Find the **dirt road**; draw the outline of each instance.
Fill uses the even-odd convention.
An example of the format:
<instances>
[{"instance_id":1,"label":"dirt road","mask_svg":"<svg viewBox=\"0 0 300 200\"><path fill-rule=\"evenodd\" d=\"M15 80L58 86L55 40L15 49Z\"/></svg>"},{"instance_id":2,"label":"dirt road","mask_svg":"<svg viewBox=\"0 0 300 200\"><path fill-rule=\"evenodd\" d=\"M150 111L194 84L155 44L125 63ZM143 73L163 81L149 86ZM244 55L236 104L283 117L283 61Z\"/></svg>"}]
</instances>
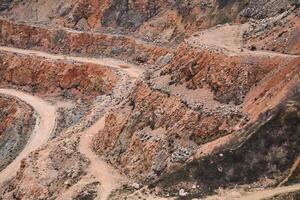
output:
<instances>
[{"instance_id":1,"label":"dirt road","mask_svg":"<svg viewBox=\"0 0 300 200\"><path fill-rule=\"evenodd\" d=\"M239 198L239 200L262 200L264 199L273 197L280 194L288 193L298 191L300 190L300 184L296 184L294 185L282 187L278 187L273 189L269 189L260 191L256 191L248 194L243 197Z\"/></svg>"},{"instance_id":2,"label":"dirt road","mask_svg":"<svg viewBox=\"0 0 300 200\"><path fill-rule=\"evenodd\" d=\"M105 120L105 116L99 120L91 127L84 131L80 140L79 149L80 153L84 154L90 161L90 165L86 171L88 176L94 176L101 184L100 191L97 193L100 194L100 199L106 199L110 195L111 191L119 187L121 183L125 181L125 178L119 175L117 171L115 170L105 162L98 157L90 148L92 137L100 130L104 128ZM101 58L77 57L64 55L50 54L45 52L32 50L22 49L0 46L0 51L4 51L14 53L26 55L32 55L49 59L60 60L67 60L86 63L98 64L119 70L125 72L131 79L135 80L142 75L143 71L136 66L113 58ZM46 105L42 106L42 102L34 97L12 90L10 90L10 94L19 98L25 101L29 104L33 106L40 115L40 125L35 132L41 132L40 128L43 130L42 134L49 136L53 128L55 123L51 124L51 120L55 122L55 109ZM36 138L32 139L22 154L12 163L14 167L9 167L9 169L3 172L3 177L7 177L8 173L11 173L11 176L17 171L20 160L26 156L37 142L44 143L46 138L42 137L39 142ZM49 122L48 127L45 127L47 121ZM46 109L40 109L44 107ZM54 113L50 110L54 110Z\"/></svg>"},{"instance_id":3,"label":"dirt road","mask_svg":"<svg viewBox=\"0 0 300 200\"><path fill-rule=\"evenodd\" d=\"M91 162L87 171L89 174L87 175L91 175L95 176L100 183L101 185L100 191L97 193L101 195L99 199L104 200L106 200L110 194L113 190L118 188L126 179L123 177L114 169L104 161L100 159L98 155L97 155L91 150L90 146L93 136L103 129L105 124L105 117L103 117L99 120L91 127L84 132L81 138L79 146L79 151L87 157Z\"/></svg>"},{"instance_id":4,"label":"dirt road","mask_svg":"<svg viewBox=\"0 0 300 200\"><path fill-rule=\"evenodd\" d=\"M285 54L269 51L265 51L259 50L255 51L251 51L243 47L243 34L249 26L248 24L244 24L240 25L241 24L232 25L227 24L215 27L195 33L191 37L186 40L186 42L195 47L200 47L217 50L221 51L230 56L240 55L263 56L275 57L277 56L294 58L295 57L300 57L296 55Z\"/></svg>"},{"instance_id":5,"label":"dirt road","mask_svg":"<svg viewBox=\"0 0 300 200\"><path fill-rule=\"evenodd\" d=\"M83 57L79 57L66 55L54 54L50 54L45 52L33 50L15 48L11 47L0 46L0 51L4 51L8 52L21 54L26 55L33 55L49 59L58 60L67 60L85 63L91 63L105 66L123 71L131 78L137 78L141 75L143 71L136 66L132 64L127 63L117 59L109 58L99 58Z\"/></svg>"},{"instance_id":6,"label":"dirt road","mask_svg":"<svg viewBox=\"0 0 300 200\"><path fill-rule=\"evenodd\" d=\"M13 177L16 173L19 168L20 163L22 159L26 157L31 152L37 149L48 141L49 137L51 133L54 129L56 125L56 116L57 118L56 108L52 105L38 97L19 91L12 89L0 89L0 94L8 95L17 98L33 107L36 112L38 116L35 127L32 133L28 142L20 154L16 158L13 162L8 165L4 170L0 172L0 183Z\"/></svg>"},{"instance_id":7,"label":"dirt road","mask_svg":"<svg viewBox=\"0 0 300 200\"><path fill-rule=\"evenodd\" d=\"M19 168L20 161L31 152L46 142L55 125L56 112L54 107L40 99L18 91L5 89L1 89L0 93L14 96L26 102L32 106L40 116L37 124L31 138L26 146L19 156L4 170L0 174L0 182L14 175ZM90 164L86 171L88 177L93 176L101 183L99 193L99 199L103 200L107 199L111 192L119 187L125 180L118 172L105 162L98 157L90 148L90 146L93 136L103 129L105 122L105 117L103 117L92 126L83 132L81 138L78 149L84 155L90 160ZM224 25L224 26L211 29L201 32L188 40L188 42L196 46L202 46L224 50L227 54L236 55L274 56L295 57L296 56L272 52L258 51L240 50L243 48L241 36L242 32L245 28L244 26ZM133 79L136 79L142 75L143 71L136 66L116 59L108 58L100 58L78 57L66 55L50 54L45 52L39 51L0 46L0 51L15 53L26 55L32 55L49 59L60 60L68 60L72 61L97 64L113 68L124 72ZM286 187L281 187L248 193L237 199L246 200L255 200L262 199L274 196L278 194L300 190L300 184Z\"/></svg>"}]
</instances>

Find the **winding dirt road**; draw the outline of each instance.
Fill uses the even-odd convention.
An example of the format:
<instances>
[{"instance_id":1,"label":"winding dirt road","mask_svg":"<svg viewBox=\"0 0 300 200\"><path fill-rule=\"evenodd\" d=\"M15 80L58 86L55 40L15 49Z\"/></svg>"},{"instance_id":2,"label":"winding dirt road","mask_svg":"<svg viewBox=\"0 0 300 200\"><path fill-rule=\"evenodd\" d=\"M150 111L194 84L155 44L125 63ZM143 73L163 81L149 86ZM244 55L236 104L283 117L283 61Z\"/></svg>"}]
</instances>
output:
<instances>
[{"instance_id":1,"label":"winding dirt road","mask_svg":"<svg viewBox=\"0 0 300 200\"><path fill-rule=\"evenodd\" d=\"M27 145L17 158L5 169L0 174L0 183L5 180L13 176L19 168L20 161L24 158L31 152L47 142L50 134L55 127L56 111L55 107L37 97L32 96L22 92L10 89L0 89L0 93L18 98L32 106L39 115L37 123L33 133ZM94 176L101 184L100 189L98 193L101 200L106 200L113 190L117 188L126 180L114 169L96 155L90 148L91 141L94 135L104 128L105 120L104 116L92 126L83 132L79 144L79 151L90 160L90 164L86 171L88 176ZM218 49L224 49L228 54L233 55L239 54L245 55L270 56L299 57L297 56L289 55L271 52L259 51L251 51L245 50L241 52L242 45L241 40L241 32L245 27L233 26L225 26L213 29L201 32L196 36L189 39L188 42L196 46L206 46ZM0 51L15 53L26 55L32 55L49 59L60 60L69 60L78 62L98 64L123 71L132 79L137 79L144 72L133 65L116 59L108 58L101 58L79 57L64 55L50 54L45 52L39 51L0 46ZM300 190L300 184L290 186L282 187L249 193L242 197L237 198L243 200L255 200L268 198L280 194Z\"/></svg>"},{"instance_id":2,"label":"winding dirt road","mask_svg":"<svg viewBox=\"0 0 300 200\"><path fill-rule=\"evenodd\" d=\"M104 116L91 126L91 127L84 131L81 137L79 148L80 153L84 154L91 162L87 170L87 176L94 176L101 184L97 199L103 200L107 200L112 191L120 187L123 183L127 182L126 178L119 174L118 171L101 159L99 157L90 147L91 145L92 139L98 132L104 128L105 124L105 116ZM119 61L114 60L111 59L101 60L101 62L105 62L102 65L120 69L129 75L133 80L137 80L137 78L141 76L142 70L133 65Z\"/></svg>"},{"instance_id":3,"label":"winding dirt road","mask_svg":"<svg viewBox=\"0 0 300 200\"><path fill-rule=\"evenodd\" d=\"M38 116L34 130L30 137L28 142L20 154L16 158L15 160L8 165L5 169L0 172L0 183L1 183L13 177L16 173L19 167L21 160L25 158L31 152L37 149L48 141L49 137L51 133L54 129L56 125L56 119L57 115L55 106L51 105L47 102L38 97L19 91L12 89L0 89L0 94L11 96L17 98L33 107L33 109L37 112Z\"/></svg>"},{"instance_id":4,"label":"winding dirt road","mask_svg":"<svg viewBox=\"0 0 300 200\"><path fill-rule=\"evenodd\" d=\"M91 162L88 169L88 174L86 175L91 175L95 176L100 183L101 184L100 191L97 193L100 194L100 198L98 199L105 200L108 198L110 194L113 190L118 188L126 179L119 174L118 171L113 168L104 161L100 159L98 155L97 155L91 150L90 145L92 141L93 136L103 129L105 124L105 117L102 117L101 119L97 121L94 125L87 129L83 134L80 141L79 147L79 151L85 155Z\"/></svg>"},{"instance_id":5,"label":"winding dirt road","mask_svg":"<svg viewBox=\"0 0 300 200\"><path fill-rule=\"evenodd\" d=\"M16 48L12 47L0 46L0 51L4 51L14 53L26 55L32 55L49 59L58 60L67 60L79 62L84 63L89 63L101 65L116 69L123 71L131 78L135 79L139 77L142 73L143 71L136 66L120 60L111 58L101 58L81 57L67 55L53 54L52 54L41 51L32 50Z\"/></svg>"},{"instance_id":6,"label":"winding dirt road","mask_svg":"<svg viewBox=\"0 0 300 200\"><path fill-rule=\"evenodd\" d=\"M101 184L99 192L101 200L107 199L111 192L119 187L126 179L104 161L99 158L90 148L92 137L102 129L104 128L105 121L105 117L100 119L92 126L83 132L79 146L79 151L90 160L90 165L86 171L88 176L94 176ZM33 150L39 147L37 144L42 144L46 142L55 125L55 119L56 117L55 108L38 98L13 90L9 90L0 90L1 93L17 97L31 105L40 115L40 122L30 140L23 151L12 164L8 166L9 167L0 173L0 180L13 176L19 167L19 162ZM112 58L101 58L77 57L66 55L50 54L45 52L32 50L22 49L17 48L0 46L0 51L4 51L14 53L25 55L32 55L49 59L58 60L67 60L85 63L91 63L105 66L125 72L131 79L135 80L142 75L143 71L134 65Z\"/></svg>"}]
</instances>

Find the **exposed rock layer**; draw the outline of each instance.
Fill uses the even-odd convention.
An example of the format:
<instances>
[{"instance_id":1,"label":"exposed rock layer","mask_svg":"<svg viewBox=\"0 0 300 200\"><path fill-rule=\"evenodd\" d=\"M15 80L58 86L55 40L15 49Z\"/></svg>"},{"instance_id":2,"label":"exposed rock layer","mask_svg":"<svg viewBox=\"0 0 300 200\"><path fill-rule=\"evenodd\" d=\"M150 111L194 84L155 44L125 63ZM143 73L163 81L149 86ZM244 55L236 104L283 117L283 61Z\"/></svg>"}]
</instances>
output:
<instances>
[{"instance_id":1,"label":"exposed rock layer","mask_svg":"<svg viewBox=\"0 0 300 200\"><path fill-rule=\"evenodd\" d=\"M73 63L68 61L58 60L54 61L35 56L31 56L16 54L5 52L0 52L0 74L2 86L12 86L26 89L28 91L42 95L47 95L62 96L70 98L81 98L88 99L111 92L117 81L116 74L110 69L103 66L92 64Z\"/></svg>"},{"instance_id":2,"label":"exposed rock layer","mask_svg":"<svg viewBox=\"0 0 300 200\"><path fill-rule=\"evenodd\" d=\"M5 97L1 96L0 99L0 122L1 120L0 127L0 156L1 160L0 165L0 170L4 169L18 154L22 150L30 136L33 130L35 122L35 117L32 108L22 102L13 99L9 97Z\"/></svg>"},{"instance_id":3,"label":"exposed rock layer","mask_svg":"<svg viewBox=\"0 0 300 200\"><path fill-rule=\"evenodd\" d=\"M0 45L19 47L17 48L37 49L53 53L85 55L93 57L97 56L116 57L120 59L129 60L139 63L154 63L159 57L168 53L169 48L166 48L150 44L140 42L130 37L125 36L96 33L90 33L73 31L65 29L47 29L46 27L42 27L24 24L20 24L1 19L0 20L0 25L1 29L0 36Z\"/></svg>"}]
</instances>

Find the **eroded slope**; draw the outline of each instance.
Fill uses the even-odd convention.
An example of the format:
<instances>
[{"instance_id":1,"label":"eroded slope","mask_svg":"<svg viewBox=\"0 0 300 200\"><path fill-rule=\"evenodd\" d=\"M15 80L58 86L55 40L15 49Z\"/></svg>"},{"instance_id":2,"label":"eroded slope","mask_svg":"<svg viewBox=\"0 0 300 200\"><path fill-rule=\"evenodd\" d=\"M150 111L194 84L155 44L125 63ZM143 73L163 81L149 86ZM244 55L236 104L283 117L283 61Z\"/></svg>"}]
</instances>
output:
<instances>
[{"instance_id":1,"label":"eroded slope","mask_svg":"<svg viewBox=\"0 0 300 200\"><path fill-rule=\"evenodd\" d=\"M111 198L120 199L127 197L133 199L142 198L148 188L137 189L145 185L155 186L144 198L160 195L164 197L172 196L201 197L214 193L220 186L229 191L234 185L246 184L252 188L272 187L281 184L298 183L298 137L299 133L298 116L300 60L298 55L299 3L289 1L130 1L59 1L47 2L40 1L13 2L4 13L16 19L23 17L25 22L20 23L4 19L0 21L1 31L0 36L2 48L1 58L1 85L25 89L50 100L56 105L62 104L56 101L70 99L73 105L60 110L59 120L62 124L47 144L24 160L16 177L10 180L1 188L6 198L34 199L39 198L77 199L86 198L94 199L107 197L111 192ZM97 166L105 167L102 158L115 167L130 180L114 192L110 185L113 181L104 181L115 175L107 168L98 171ZM111 57L135 63L139 66L116 60L99 58L100 56ZM166 47L155 42L174 42ZM64 12L57 16L58 10L67 8ZM134 32L135 37L121 35ZM88 146L92 139L93 152ZM64 27L74 28L81 31L70 30ZM106 113L105 124L101 120ZM215 26L228 22L236 23ZM30 14L29 8L36 10ZM107 32L119 33L113 35ZM100 31L96 33L89 30Z\"/></svg>"},{"instance_id":2,"label":"eroded slope","mask_svg":"<svg viewBox=\"0 0 300 200\"><path fill-rule=\"evenodd\" d=\"M1 106L0 113L1 120L0 129L0 143L1 155L0 170L2 170L16 157L26 144L34 127L35 121L35 115L31 107L27 105L20 101L18 101L10 97L6 96L1 96L0 101L0 108Z\"/></svg>"}]
</instances>

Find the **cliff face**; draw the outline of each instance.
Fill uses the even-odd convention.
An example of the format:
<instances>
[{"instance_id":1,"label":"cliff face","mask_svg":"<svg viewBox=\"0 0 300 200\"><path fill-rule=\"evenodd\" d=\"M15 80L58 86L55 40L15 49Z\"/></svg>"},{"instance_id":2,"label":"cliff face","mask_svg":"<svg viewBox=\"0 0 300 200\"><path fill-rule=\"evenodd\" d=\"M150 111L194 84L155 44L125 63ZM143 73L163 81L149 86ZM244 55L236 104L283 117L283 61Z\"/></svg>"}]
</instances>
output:
<instances>
[{"instance_id":1,"label":"cliff face","mask_svg":"<svg viewBox=\"0 0 300 200\"><path fill-rule=\"evenodd\" d=\"M143 0L131 1L123 0L119 1L115 0L106 1L107 6L104 10L101 21L101 24L106 27L111 27L116 28L123 27L129 30L133 31L140 27L144 22L149 20L167 7L171 5L173 1L153 0Z\"/></svg>"},{"instance_id":2,"label":"cliff face","mask_svg":"<svg viewBox=\"0 0 300 200\"><path fill-rule=\"evenodd\" d=\"M244 186L261 189L299 182L299 139L300 33L299 2L289 0L189 0L185 1L171 0L54 0L0 1L0 63L0 87L9 87L42 97L51 103L57 110L56 126L46 144L30 154L22 161L17 174L0 186L1 199L91 199L106 196L112 199L156 199L156 195L165 197L200 198L214 193L221 187L232 192L233 186L243 191ZM18 148L13 155L0 154L8 162L0 165L0 169L7 165L23 147L31 132L32 110L16 100L0 98L0 108L7 108L0 111L0 148L4 149L10 130L17 130ZM126 183L115 180L118 173ZM117 169L116 173L109 165Z\"/></svg>"},{"instance_id":3,"label":"cliff face","mask_svg":"<svg viewBox=\"0 0 300 200\"><path fill-rule=\"evenodd\" d=\"M18 155L25 145L30 136L30 132L33 130L35 121L34 111L27 105L21 102L8 97L0 96L0 122L1 120L0 127L0 159L1 157L0 166L0 170L2 170Z\"/></svg>"},{"instance_id":4,"label":"cliff face","mask_svg":"<svg viewBox=\"0 0 300 200\"><path fill-rule=\"evenodd\" d=\"M79 29L88 29L92 28L96 25L95 18L99 21L100 11L100 5L99 1L95 0L83 1L73 0L63 1L59 0L49 1L42 0L38 1L31 0L29 1L7 1L3 4L2 9L4 12L4 14L16 20L26 21L36 23L50 24L54 24L69 27L76 27Z\"/></svg>"},{"instance_id":5,"label":"cliff face","mask_svg":"<svg viewBox=\"0 0 300 200\"><path fill-rule=\"evenodd\" d=\"M232 22L244 22L253 19L262 19L274 16L287 10L297 2L286 0L282 1L278 0L270 2L265 0L245 0L241 1L231 0L198 0L180 1L170 0L166 1L158 0L140 0L132 1L124 0L120 1L112 0L91 0L85 1L67 0L69 1L56 0L51 2L43 0L35 1L31 0L29 1L8 1L3 4L3 14L15 20L27 21L35 23L49 24L68 27L80 30L109 30L107 31L130 33L134 32L137 36L148 40L161 42L180 41L187 36L200 29L205 29L220 24Z\"/></svg>"},{"instance_id":6,"label":"cliff face","mask_svg":"<svg viewBox=\"0 0 300 200\"><path fill-rule=\"evenodd\" d=\"M161 179L158 183L171 192L177 192L179 188L185 188L191 191L190 198L194 195L204 195L211 192L222 185L222 187L228 187L236 185L249 184L253 183L262 184L263 187L276 185L287 177L299 153L299 149L297 136L299 133L299 92L293 95L284 103L260 117L259 121L245 132L241 134L240 138L245 137L242 143L238 140L234 141L226 148L218 150L213 154L193 161L183 168ZM289 181L297 180L298 175L297 171L289 176ZM189 189L194 183L199 188L193 191ZM266 180L271 177L272 180Z\"/></svg>"},{"instance_id":7,"label":"cliff face","mask_svg":"<svg viewBox=\"0 0 300 200\"><path fill-rule=\"evenodd\" d=\"M228 56L224 54L193 48L183 44L176 50L172 59L166 65L150 76L150 80L145 83L139 83L129 99L117 108L110 112L106 119L106 124L104 130L100 132L93 143L93 148L99 155L104 156L107 160L126 174L141 181L151 181L170 171L183 165L187 159L191 159L201 151L210 152L214 147L213 143L206 149L202 149L202 145L220 139L215 148L217 148L228 140L227 136L245 128L253 123L262 120L258 117L263 113L273 110L292 93L296 91L299 84L300 62L299 58L276 56L271 59L267 56ZM181 94L181 88L185 88ZM207 95L213 95L208 99Z\"/></svg>"},{"instance_id":8,"label":"cliff face","mask_svg":"<svg viewBox=\"0 0 300 200\"><path fill-rule=\"evenodd\" d=\"M78 32L73 30L63 29L48 29L44 26L40 27L23 24L17 24L0 18L0 25L1 29L0 36L0 44L10 46L21 48L36 49L53 53L58 53L89 56L92 57L102 56L109 57L114 57L139 63L153 63L161 56L166 54L169 50L169 48L159 46L141 42L131 37L107 34L96 33Z\"/></svg>"},{"instance_id":9,"label":"cliff face","mask_svg":"<svg viewBox=\"0 0 300 200\"><path fill-rule=\"evenodd\" d=\"M64 61L54 60L53 62L37 56L23 55L18 55L6 52L0 52L0 68L1 86L11 86L21 88L40 95L46 95L63 96L67 98L74 99L82 98L88 100L90 100L97 96L111 92L117 81L115 73L110 69L106 67L93 64L87 64L75 63Z\"/></svg>"},{"instance_id":10,"label":"cliff face","mask_svg":"<svg viewBox=\"0 0 300 200\"><path fill-rule=\"evenodd\" d=\"M299 55L300 53L299 46L300 42L300 12L296 10L297 11L291 13L287 11L273 17L257 21L251 22L251 29L245 33L244 38L248 47L254 47L258 49L285 53L288 54L295 54Z\"/></svg>"},{"instance_id":11,"label":"cliff face","mask_svg":"<svg viewBox=\"0 0 300 200\"><path fill-rule=\"evenodd\" d=\"M208 87L214 92L216 100L217 100L223 103L228 103L232 102L236 104L241 104L244 100L244 98L253 86L260 81L270 72L276 68L285 65L290 65L294 66L299 63L292 62L293 59L277 57L274 57L271 61L267 56L257 57L254 60L252 55L240 56L241 55L233 56L228 56L224 54L216 53L203 49L194 48L186 44L182 44L175 53L173 60L164 67L161 73L162 76L166 75L170 75L171 77L169 84L181 84L186 83L189 89L195 89L201 87Z\"/></svg>"},{"instance_id":12,"label":"cliff face","mask_svg":"<svg viewBox=\"0 0 300 200\"><path fill-rule=\"evenodd\" d=\"M231 112L221 108L217 108L213 111L209 111L201 110L195 111L187 107L178 97L170 96L159 91L153 90L143 83L139 83L135 90L126 103L115 109L107 116L104 130L100 132L93 143L93 148L100 155L104 155L108 160L125 173L132 177L142 180L146 178L150 181L155 179L165 171L169 171L173 167L177 165L181 165L198 149L200 145L222 136L232 133L234 127L241 121L243 116L240 112L232 110Z\"/></svg>"}]
</instances>

